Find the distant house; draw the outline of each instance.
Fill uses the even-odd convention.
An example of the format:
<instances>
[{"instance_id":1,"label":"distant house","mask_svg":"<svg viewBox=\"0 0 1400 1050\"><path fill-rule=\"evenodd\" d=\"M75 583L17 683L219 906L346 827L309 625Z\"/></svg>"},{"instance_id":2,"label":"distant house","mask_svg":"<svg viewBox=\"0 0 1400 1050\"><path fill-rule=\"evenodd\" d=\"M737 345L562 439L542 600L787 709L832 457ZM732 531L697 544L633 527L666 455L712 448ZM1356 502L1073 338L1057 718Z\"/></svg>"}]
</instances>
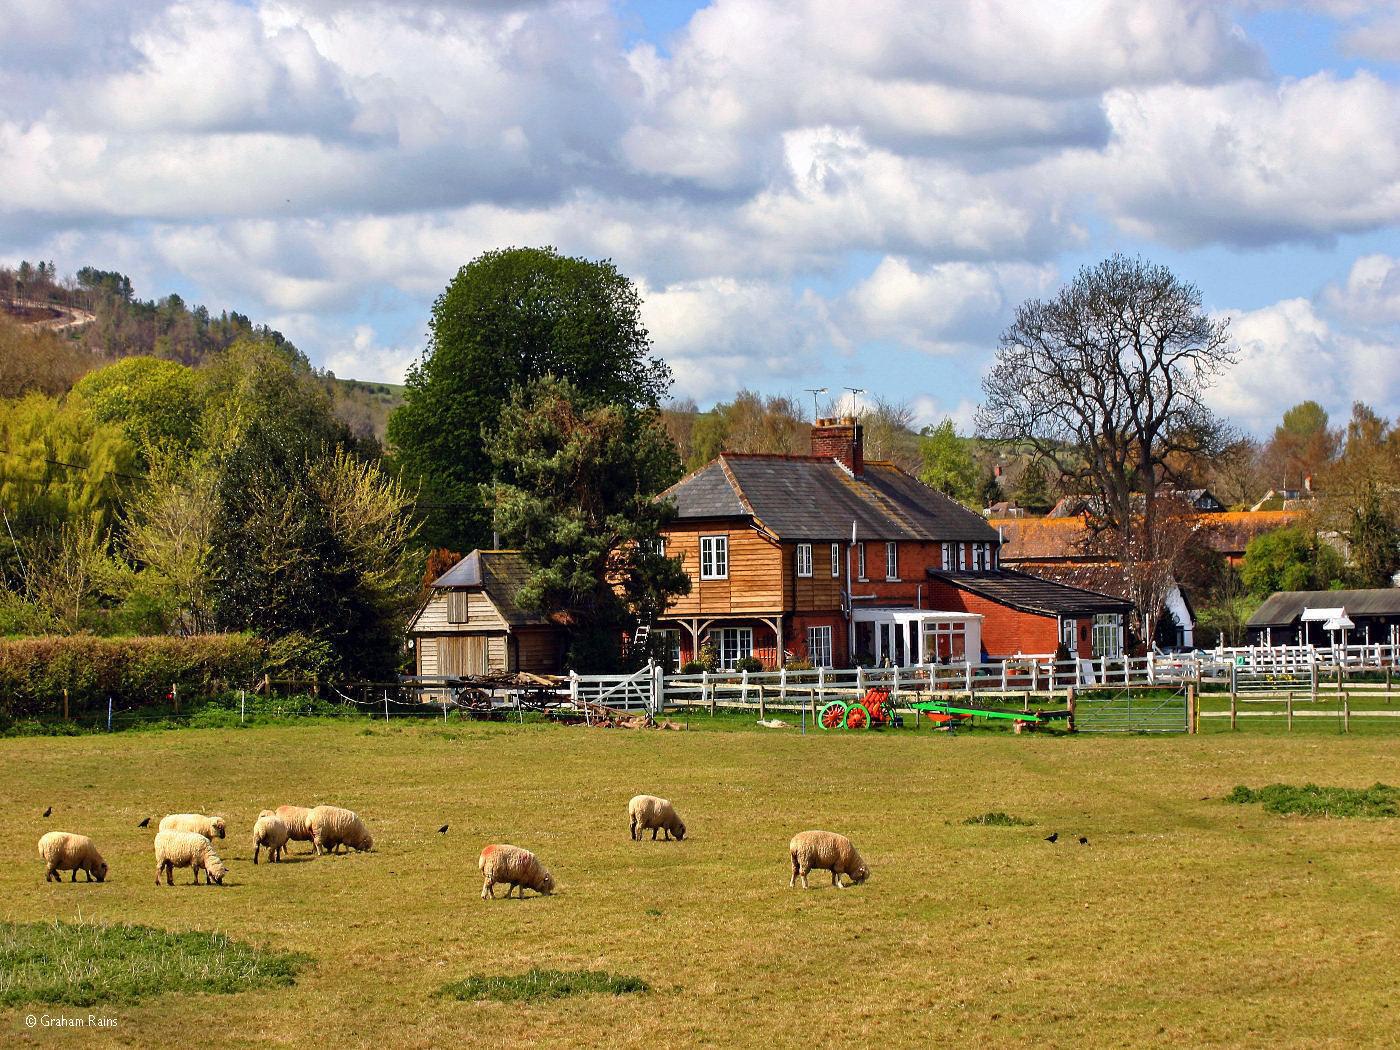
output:
<instances>
[{"instance_id":1,"label":"distant house","mask_svg":"<svg viewBox=\"0 0 1400 1050\"><path fill-rule=\"evenodd\" d=\"M724 453L668 490L678 516L664 531L664 553L679 559L692 581L691 594L675 599L653 626L669 638L673 660L683 664L708 646L721 668L753 656L769 666L782 666L789 657L836 668L859 662L955 662L1054 652L1060 639L1081 655L1120 652L1125 601L1071 587L1055 588L1022 573L1001 570L998 532L979 515L888 463L864 459L862 426L854 418L819 419L813 429L809 457Z\"/></svg>"},{"instance_id":2,"label":"distant house","mask_svg":"<svg viewBox=\"0 0 1400 1050\"><path fill-rule=\"evenodd\" d=\"M1395 644L1400 640L1400 589L1382 588L1377 589L1277 592L1266 599L1247 622L1248 642L1255 645L1308 645L1323 646L1372 643Z\"/></svg>"},{"instance_id":3,"label":"distant house","mask_svg":"<svg viewBox=\"0 0 1400 1050\"><path fill-rule=\"evenodd\" d=\"M408 634L414 643L418 676L472 676L511 671L524 671L544 674L561 672L564 643L563 628L542 615L522 608L515 598L529 570L519 551L475 551L469 554L432 583L429 596L410 621Z\"/></svg>"},{"instance_id":4,"label":"distant house","mask_svg":"<svg viewBox=\"0 0 1400 1050\"><path fill-rule=\"evenodd\" d=\"M1164 490L1158 492L1158 498L1171 501L1183 507L1187 507L1199 513L1217 513L1225 511L1225 507L1208 488ZM1082 494L1063 496L1045 516L1049 518L1064 518L1081 517L1087 512L1104 506L1099 496ZM1145 499L1139 494L1133 498L1140 503Z\"/></svg>"}]
</instances>

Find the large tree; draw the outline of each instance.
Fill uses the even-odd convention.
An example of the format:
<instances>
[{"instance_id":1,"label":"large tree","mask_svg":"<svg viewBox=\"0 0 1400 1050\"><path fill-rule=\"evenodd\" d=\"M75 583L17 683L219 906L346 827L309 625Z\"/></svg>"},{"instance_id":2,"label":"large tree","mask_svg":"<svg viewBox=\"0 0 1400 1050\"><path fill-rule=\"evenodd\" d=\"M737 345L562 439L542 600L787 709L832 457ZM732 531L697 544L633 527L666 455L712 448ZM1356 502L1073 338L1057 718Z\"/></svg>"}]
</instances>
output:
<instances>
[{"instance_id":1,"label":"large tree","mask_svg":"<svg viewBox=\"0 0 1400 1050\"><path fill-rule=\"evenodd\" d=\"M1173 530L1158 530L1158 490L1178 484L1171 467L1175 457L1207 455L1228 445L1233 435L1205 404L1205 391L1235 359L1226 321L1205 313L1199 289L1147 260L1116 255L1083 270L1052 299L1023 302L1001 338L995 362L983 382L985 400L978 413L978 426L987 438L1029 447L1086 496L1093 528L1112 533L1114 551L1132 580L1153 581L1138 597L1139 635L1148 639L1171 576L1171 559L1179 547Z\"/></svg>"},{"instance_id":2,"label":"large tree","mask_svg":"<svg viewBox=\"0 0 1400 1050\"><path fill-rule=\"evenodd\" d=\"M1359 587L1390 587L1392 577L1400 567L1400 434L1364 403L1354 403L1342 454L1323 470L1316 507L1319 523L1346 539L1351 580Z\"/></svg>"},{"instance_id":3,"label":"large tree","mask_svg":"<svg viewBox=\"0 0 1400 1050\"><path fill-rule=\"evenodd\" d=\"M641 319L641 300L635 285L610 262L567 257L550 248L514 248L488 252L462 267L433 306L428 351L408 373L404 403L390 419L388 435L405 476L421 482L426 513L425 538L433 545L465 550L484 545L491 535L491 516L479 488L493 479L493 465L484 450L484 439L515 390L549 374L570 382L581 405L614 404L634 409L657 408L672 382L668 365L651 355L651 341Z\"/></svg>"},{"instance_id":4,"label":"large tree","mask_svg":"<svg viewBox=\"0 0 1400 1050\"><path fill-rule=\"evenodd\" d=\"M952 420L946 418L936 426L927 426L922 429L919 446L922 463L919 473L920 481L969 506L978 501L978 482L976 465L965 439L959 436Z\"/></svg>"},{"instance_id":5,"label":"large tree","mask_svg":"<svg viewBox=\"0 0 1400 1050\"><path fill-rule=\"evenodd\" d=\"M690 582L678 563L658 549L661 527L674 516L674 506L655 497L680 476L678 455L655 410L593 404L569 381L548 377L515 392L487 447L499 480L487 493L502 540L520 549L533 569L517 598L527 606L558 616L570 628L570 665L590 670L607 670L618 663L621 634L639 623L650 623L673 596L689 592Z\"/></svg>"}]
</instances>

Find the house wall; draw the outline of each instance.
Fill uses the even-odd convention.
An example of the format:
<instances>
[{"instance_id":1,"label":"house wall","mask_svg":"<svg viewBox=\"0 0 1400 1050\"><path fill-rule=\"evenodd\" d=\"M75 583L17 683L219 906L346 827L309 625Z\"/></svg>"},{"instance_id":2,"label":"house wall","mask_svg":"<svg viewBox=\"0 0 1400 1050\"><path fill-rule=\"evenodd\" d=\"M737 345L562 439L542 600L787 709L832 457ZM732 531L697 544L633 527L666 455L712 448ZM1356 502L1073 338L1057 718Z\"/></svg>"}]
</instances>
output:
<instances>
[{"instance_id":1,"label":"house wall","mask_svg":"<svg viewBox=\"0 0 1400 1050\"><path fill-rule=\"evenodd\" d=\"M450 590L434 590L409 628L409 634L427 633L434 634L488 630L506 631L508 625L484 591L459 591L454 593L466 595L468 620L464 623L451 623L449 614Z\"/></svg>"},{"instance_id":2,"label":"house wall","mask_svg":"<svg viewBox=\"0 0 1400 1050\"><path fill-rule=\"evenodd\" d=\"M758 534L754 529L729 522L707 524L688 522L671 524L664 533L667 557L680 557L683 569L691 579L691 594L673 600L667 611L667 616L690 616L739 612L774 612L784 607L784 553L780 545ZM700 536L724 535L728 537L729 562L727 579L708 581L700 579Z\"/></svg>"},{"instance_id":3,"label":"house wall","mask_svg":"<svg viewBox=\"0 0 1400 1050\"><path fill-rule=\"evenodd\" d=\"M982 646L989 659L997 660L1018 654L1050 654L1055 652L1059 644L1058 617L1022 612L963 590L944 580L929 580L925 594L932 592L930 608L981 614L984 618L982 626ZM1083 620L1077 626L1080 642L1080 652L1086 654L1091 651L1092 620Z\"/></svg>"}]
</instances>

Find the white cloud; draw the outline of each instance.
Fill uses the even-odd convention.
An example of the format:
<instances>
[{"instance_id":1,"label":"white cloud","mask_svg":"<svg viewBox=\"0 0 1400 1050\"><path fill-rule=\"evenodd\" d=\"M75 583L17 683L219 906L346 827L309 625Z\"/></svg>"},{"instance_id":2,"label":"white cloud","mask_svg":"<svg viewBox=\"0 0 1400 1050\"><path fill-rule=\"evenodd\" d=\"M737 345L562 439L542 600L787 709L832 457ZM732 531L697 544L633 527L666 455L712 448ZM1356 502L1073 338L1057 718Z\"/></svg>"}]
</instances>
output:
<instances>
[{"instance_id":1,"label":"white cloud","mask_svg":"<svg viewBox=\"0 0 1400 1050\"><path fill-rule=\"evenodd\" d=\"M1378 253L1359 257L1353 264L1344 285L1331 285L1324 291L1324 300L1331 309L1354 323L1365 324L1400 324L1400 259Z\"/></svg>"},{"instance_id":2,"label":"white cloud","mask_svg":"<svg viewBox=\"0 0 1400 1050\"><path fill-rule=\"evenodd\" d=\"M938 354L987 352L995 343L1000 330L1016 304L1028 296L1047 291L1056 273L1052 267L1036 267L1022 264L988 265L946 262L917 271L905 258L885 257L868 278L855 285L845 297L839 316L848 344L870 339Z\"/></svg>"},{"instance_id":3,"label":"white cloud","mask_svg":"<svg viewBox=\"0 0 1400 1050\"><path fill-rule=\"evenodd\" d=\"M1105 97L1114 140L1102 155L1080 155L1065 162L1060 174L1092 184L1123 227L1134 234L1186 245L1215 241L1244 245L1259 245L1375 229L1400 221L1400 139L1394 117L1400 106L1400 88L1365 72L1342 80L1325 73L1273 86L1251 82L1203 88L1174 85L1140 91L1116 90Z\"/></svg>"},{"instance_id":4,"label":"white cloud","mask_svg":"<svg viewBox=\"0 0 1400 1050\"><path fill-rule=\"evenodd\" d=\"M1364 401L1388 417L1400 413L1400 374L1394 367L1400 345L1372 339L1330 324L1311 300L1298 298L1283 300L1258 310L1233 312L1231 330L1240 353L1237 363L1209 393L1209 403L1236 423L1257 434L1268 434L1286 408L1305 400L1316 400L1335 415L1346 416L1353 401Z\"/></svg>"}]
</instances>

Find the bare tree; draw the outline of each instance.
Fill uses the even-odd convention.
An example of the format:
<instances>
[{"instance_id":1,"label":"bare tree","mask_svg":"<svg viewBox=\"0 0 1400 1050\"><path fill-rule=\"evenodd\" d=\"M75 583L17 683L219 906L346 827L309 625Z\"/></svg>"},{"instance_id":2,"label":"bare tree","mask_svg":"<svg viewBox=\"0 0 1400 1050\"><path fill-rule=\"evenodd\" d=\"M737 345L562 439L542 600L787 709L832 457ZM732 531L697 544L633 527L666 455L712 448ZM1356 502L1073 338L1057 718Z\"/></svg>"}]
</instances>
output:
<instances>
[{"instance_id":1,"label":"bare tree","mask_svg":"<svg viewBox=\"0 0 1400 1050\"><path fill-rule=\"evenodd\" d=\"M983 384L985 400L976 417L979 429L989 439L1026 445L1084 493L1091 527L1114 534L1118 557L1130 579L1147 563L1172 558L1174 529L1157 530L1159 488L1174 486L1173 458L1208 456L1227 446L1234 435L1204 404L1204 393L1235 358L1226 321L1205 314L1199 289L1145 260L1116 255L1080 273L1051 300L1023 302L1001 339L996 360ZM1157 608L1138 607L1140 635L1150 640Z\"/></svg>"},{"instance_id":2,"label":"bare tree","mask_svg":"<svg viewBox=\"0 0 1400 1050\"><path fill-rule=\"evenodd\" d=\"M867 460L880 460L889 461L910 473L917 474L921 465L920 443L919 436L912 428L915 413L907 401L886 400L877 396L863 408L859 416L863 429L864 455Z\"/></svg>"}]
</instances>

